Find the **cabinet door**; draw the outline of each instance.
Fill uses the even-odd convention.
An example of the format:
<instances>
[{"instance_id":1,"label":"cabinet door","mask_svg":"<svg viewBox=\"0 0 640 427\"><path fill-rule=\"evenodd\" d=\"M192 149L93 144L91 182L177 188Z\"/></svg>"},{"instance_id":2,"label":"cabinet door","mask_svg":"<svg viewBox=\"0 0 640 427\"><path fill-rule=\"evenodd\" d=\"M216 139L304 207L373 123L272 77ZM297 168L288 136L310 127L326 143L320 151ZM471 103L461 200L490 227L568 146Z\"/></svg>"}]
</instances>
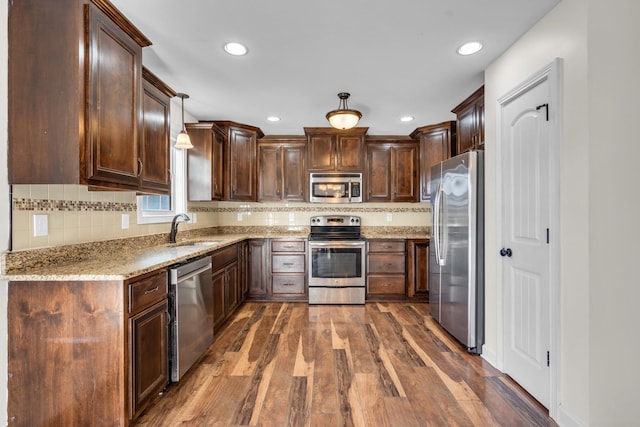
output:
<instances>
[{"instance_id":1,"label":"cabinet door","mask_svg":"<svg viewBox=\"0 0 640 427\"><path fill-rule=\"evenodd\" d=\"M212 273L213 299L213 317L214 331L225 321L225 298L226 286L225 282L226 274L225 269L223 268L217 270Z\"/></svg>"},{"instance_id":2,"label":"cabinet door","mask_svg":"<svg viewBox=\"0 0 640 427\"><path fill-rule=\"evenodd\" d=\"M304 145L296 146L289 146L285 145L282 150L283 168L282 176L283 180L283 190L282 199L289 201L305 201L306 178L307 172L305 162L305 149Z\"/></svg>"},{"instance_id":3,"label":"cabinet door","mask_svg":"<svg viewBox=\"0 0 640 427\"><path fill-rule=\"evenodd\" d=\"M313 135L309 137L308 146L309 171L334 171L336 166L335 159L335 140L333 135L326 134L328 135Z\"/></svg>"},{"instance_id":4,"label":"cabinet door","mask_svg":"<svg viewBox=\"0 0 640 427\"><path fill-rule=\"evenodd\" d=\"M431 167L450 157L451 155L451 144L454 137L455 129L455 122L451 121L427 127L423 132L420 132L420 169L421 173L420 182L420 197L421 201L430 201L429 185L431 174Z\"/></svg>"},{"instance_id":5,"label":"cabinet door","mask_svg":"<svg viewBox=\"0 0 640 427\"><path fill-rule=\"evenodd\" d=\"M168 304L167 299L138 314L130 319L130 350L131 354L130 399L129 418L133 419L144 407L147 402L168 384L169 380L168 373Z\"/></svg>"},{"instance_id":6,"label":"cabinet door","mask_svg":"<svg viewBox=\"0 0 640 427\"><path fill-rule=\"evenodd\" d=\"M393 189L392 200L396 202L413 202L417 201L418 188L417 175L418 150L417 145L410 144L400 145L391 147L393 164L391 169L393 177L393 181L392 185Z\"/></svg>"},{"instance_id":7,"label":"cabinet door","mask_svg":"<svg viewBox=\"0 0 640 427\"><path fill-rule=\"evenodd\" d=\"M170 118L170 109L169 98L148 82L143 81L143 119L141 151L140 156L142 163L141 186L142 190L147 190L158 193L168 194L170 190L170 132L169 128Z\"/></svg>"},{"instance_id":8,"label":"cabinet door","mask_svg":"<svg viewBox=\"0 0 640 427\"><path fill-rule=\"evenodd\" d=\"M211 167L212 169L211 174L212 178L211 189L211 200L223 200L224 180L224 169L223 165L224 163L223 158L225 138L223 134L216 129L212 133L212 154Z\"/></svg>"},{"instance_id":9,"label":"cabinet door","mask_svg":"<svg viewBox=\"0 0 640 427\"><path fill-rule=\"evenodd\" d=\"M366 180L368 188L367 193L367 201L391 201L391 150L389 145L375 145L369 144L367 147L367 166L366 170L367 178Z\"/></svg>"},{"instance_id":10,"label":"cabinet door","mask_svg":"<svg viewBox=\"0 0 640 427\"><path fill-rule=\"evenodd\" d=\"M249 282L248 297L253 298L263 298L267 296L268 274L268 260L269 254L268 243L269 243L268 239L253 239L249 241Z\"/></svg>"},{"instance_id":11,"label":"cabinet door","mask_svg":"<svg viewBox=\"0 0 640 427\"><path fill-rule=\"evenodd\" d=\"M240 292L238 270L238 265L236 261L225 268L225 317L228 317L235 309L239 305L240 299Z\"/></svg>"},{"instance_id":12,"label":"cabinet door","mask_svg":"<svg viewBox=\"0 0 640 427\"><path fill-rule=\"evenodd\" d=\"M346 136L338 135L336 143L336 169L339 171L351 171L360 172L364 170L363 150L364 148L363 137L359 136Z\"/></svg>"},{"instance_id":13,"label":"cabinet door","mask_svg":"<svg viewBox=\"0 0 640 427\"><path fill-rule=\"evenodd\" d=\"M474 141L476 130L476 113L474 108L471 107L460 112L457 117L457 137L456 154L460 154L471 150L474 146Z\"/></svg>"},{"instance_id":14,"label":"cabinet door","mask_svg":"<svg viewBox=\"0 0 640 427\"><path fill-rule=\"evenodd\" d=\"M278 201L282 200L281 187L282 189L282 147L278 145L259 145L259 190L258 201Z\"/></svg>"},{"instance_id":15,"label":"cabinet door","mask_svg":"<svg viewBox=\"0 0 640 427\"><path fill-rule=\"evenodd\" d=\"M243 201L254 201L257 199L256 182L256 133L247 130L231 127L228 134L229 138L227 145L229 148L229 160L227 166L229 170L229 191L228 200Z\"/></svg>"},{"instance_id":16,"label":"cabinet door","mask_svg":"<svg viewBox=\"0 0 640 427\"><path fill-rule=\"evenodd\" d=\"M484 96L475 103L476 121L477 125L475 146L477 150L484 150L484 128L485 124L484 101Z\"/></svg>"},{"instance_id":17,"label":"cabinet door","mask_svg":"<svg viewBox=\"0 0 640 427\"><path fill-rule=\"evenodd\" d=\"M429 240L424 239L417 240L408 240L408 260L407 264L408 268L408 296L411 298L428 298L429 289L428 276Z\"/></svg>"},{"instance_id":18,"label":"cabinet door","mask_svg":"<svg viewBox=\"0 0 640 427\"><path fill-rule=\"evenodd\" d=\"M90 184L103 182L126 185L137 189L143 161L139 157L139 132L142 120L141 85L141 47L94 6L90 3L88 18L88 62L89 66L87 87L88 93L86 128L87 148L86 160L87 166L87 178Z\"/></svg>"},{"instance_id":19,"label":"cabinet door","mask_svg":"<svg viewBox=\"0 0 640 427\"><path fill-rule=\"evenodd\" d=\"M189 201L207 201L211 200L213 191L212 178L212 166L213 162L212 155L212 130L209 128L199 128L197 124L192 125L188 124L186 128L194 148L187 150L187 167L188 185L187 189Z\"/></svg>"}]
</instances>

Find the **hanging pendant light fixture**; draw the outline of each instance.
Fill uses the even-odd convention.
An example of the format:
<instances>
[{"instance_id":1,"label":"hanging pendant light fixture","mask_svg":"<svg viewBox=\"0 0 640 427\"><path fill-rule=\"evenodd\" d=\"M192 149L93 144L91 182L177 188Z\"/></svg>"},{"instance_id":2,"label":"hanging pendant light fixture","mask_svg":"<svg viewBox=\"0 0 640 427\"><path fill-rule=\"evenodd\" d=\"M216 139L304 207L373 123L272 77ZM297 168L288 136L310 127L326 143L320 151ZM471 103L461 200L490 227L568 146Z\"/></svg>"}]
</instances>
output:
<instances>
[{"instance_id":1,"label":"hanging pendant light fixture","mask_svg":"<svg viewBox=\"0 0 640 427\"><path fill-rule=\"evenodd\" d=\"M347 100L351 94L344 92L342 92L337 95L340 99L339 108L336 110L331 111L325 115L332 127L343 130L350 129L356 126L362 115L359 111L349 109L347 105Z\"/></svg>"},{"instance_id":2,"label":"hanging pendant light fixture","mask_svg":"<svg viewBox=\"0 0 640 427\"><path fill-rule=\"evenodd\" d=\"M182 99L182 129L179 133L176 140L175 149L189 149L193 148L190 138L187 132L185 127L184 112L184 98L188 99L189 95L182 93L177 93L176 96Z\"/></svg>"}]
</instances>

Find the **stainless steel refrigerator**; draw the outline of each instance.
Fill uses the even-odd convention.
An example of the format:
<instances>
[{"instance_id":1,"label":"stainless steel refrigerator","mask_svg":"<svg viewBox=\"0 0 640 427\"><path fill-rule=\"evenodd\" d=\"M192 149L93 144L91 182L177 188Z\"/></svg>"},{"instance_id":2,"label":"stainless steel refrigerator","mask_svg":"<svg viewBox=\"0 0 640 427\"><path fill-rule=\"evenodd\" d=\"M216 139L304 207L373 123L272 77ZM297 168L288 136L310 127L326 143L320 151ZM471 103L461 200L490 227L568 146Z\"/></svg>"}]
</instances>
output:
<instances>
[{"instance_id":1,"label":"stainless steel refrigerator","mask_svg":"<svg viewBox=\"0 0 640 427\"><path fill-rule=\"evenodd\" d=\"M432 206L432 216L429 261L429 293L430 313L450 334L467 347L469 352L480 354L484 340L484 175L484 151L471 151L446 160L432 167L429 188Z\"/></svg>"}]
</instances>

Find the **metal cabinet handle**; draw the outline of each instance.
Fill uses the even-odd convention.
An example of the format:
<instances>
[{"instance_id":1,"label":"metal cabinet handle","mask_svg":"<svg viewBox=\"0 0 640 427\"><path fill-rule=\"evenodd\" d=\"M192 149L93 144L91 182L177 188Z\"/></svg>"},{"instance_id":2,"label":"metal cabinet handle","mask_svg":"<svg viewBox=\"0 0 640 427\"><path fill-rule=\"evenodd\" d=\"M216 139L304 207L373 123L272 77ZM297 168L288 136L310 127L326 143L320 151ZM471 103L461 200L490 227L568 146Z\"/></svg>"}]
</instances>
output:
<instances>
[{"instance_id":1,"label":"metal cabinet handle","mask_svg":"<svg viewBox=\"0 0 640 427\"><path fill-rule=\"evenodd\" d=\"M153 293L159 290L159 286L154 287L156 288L144 290L146 291L144 293L145 295Z\"/></svg>"},{"instance_id":2,"label":"metal cabinet handle","mask_svg":"<svg viewBox=\"0 0 640 427\"><path fill-rule=\"evenodd\" d=\"M140 177L142 175L143 169L143 164L141 159L139 157L137 160L139 168L138 172L137 177Z\"/></svg>"}]
</instances>

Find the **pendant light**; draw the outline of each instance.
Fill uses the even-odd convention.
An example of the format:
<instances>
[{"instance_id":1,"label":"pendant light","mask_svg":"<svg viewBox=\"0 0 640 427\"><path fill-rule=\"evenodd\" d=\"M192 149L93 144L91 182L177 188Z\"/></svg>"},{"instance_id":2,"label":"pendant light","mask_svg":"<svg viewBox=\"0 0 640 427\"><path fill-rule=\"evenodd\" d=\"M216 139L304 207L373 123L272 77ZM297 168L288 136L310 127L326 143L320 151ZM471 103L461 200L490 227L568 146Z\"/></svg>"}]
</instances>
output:
<instances>
[{"instance_id":1,"label":"pendant light","mask_svg":"<svg viewBox=\"0 0 640 427\"><path fill-rule=\"evenodd\" d=\"M178 93L175 95L182 99L182 129L179 133L176 140L175 149L189 149L193 148L190 138L187 132L185 127L184 112L184 98L188 99L189 95L182 93Z\"/></svg>"},{"instance_id":2,"label":"pendant light","mask_svg":"<svg viewBox=\"0 0 640 427\"><path fill-rule=\"evenodd\" d=\"M347 105L347 100L351 94L344 92L342 92L337 95L340 100L339 106L337 110L331 111L325 115L332 127L343 130L350 129L356 126L362 115L359 111L349 109Z\"/></svg>"}]
</instances>

